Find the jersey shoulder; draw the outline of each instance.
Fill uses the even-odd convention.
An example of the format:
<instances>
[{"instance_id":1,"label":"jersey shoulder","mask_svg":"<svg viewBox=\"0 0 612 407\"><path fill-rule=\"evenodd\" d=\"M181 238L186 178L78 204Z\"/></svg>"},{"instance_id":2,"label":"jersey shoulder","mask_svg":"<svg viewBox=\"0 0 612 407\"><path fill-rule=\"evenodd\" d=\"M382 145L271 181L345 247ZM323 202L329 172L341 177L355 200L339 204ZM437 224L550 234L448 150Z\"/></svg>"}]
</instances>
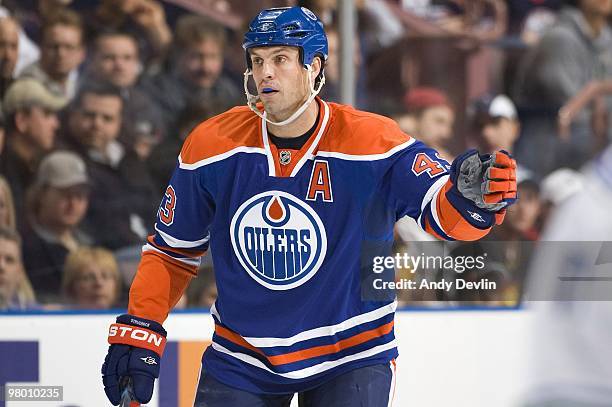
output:
<instances>
[{"instance_id":1,"label":"jersey shoulder","mask_svg":"<svg viewBox=\"0 0 612 407\"><path fill-rule=\"evenodd\" d=\"M331 118L328 136L323 139L319 149L327 152L360 156L386 154L397 151L414 143L415 139L404 133L393 119L373 113L357 110L350 106L333 103L329 103L331 111Z\"/></svg>"},{"instance_id":2,"label":"jersey shoulder","mask_svg":"<svg viewBox=\"0 0 612 407\"><path fill-rule=\"evenodd\" d=\"M185 141L181 150L180 159L183 164L192 164L220 157L237 149L263 149L263 142L261 136L261 120L246 106L238 106L211 118L201 123L193 129Z\"/></svg>"}]
</instances>

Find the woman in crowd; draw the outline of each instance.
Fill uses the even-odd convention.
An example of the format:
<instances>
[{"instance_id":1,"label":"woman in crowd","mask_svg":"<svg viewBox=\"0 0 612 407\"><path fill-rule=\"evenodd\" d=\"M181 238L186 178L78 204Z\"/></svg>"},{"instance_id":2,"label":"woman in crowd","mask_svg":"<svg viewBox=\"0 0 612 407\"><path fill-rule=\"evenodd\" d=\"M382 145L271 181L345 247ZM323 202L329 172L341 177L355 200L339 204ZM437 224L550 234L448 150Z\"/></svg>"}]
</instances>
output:
<instances>
[{"instance_id":1,"label":"woman in crowd","mask_svg":"<svg viewBox=\"0 0 612 407\"><path fill-rule=\"evenodd\" d=\"M22 310L30 308L36 305L34 293L23 267L21 251L21 240L19 234L13 229L8 228L4 226L0 226L0 310Z\"/></svg>"},{"instance_id":2,"label":"woman in crowd","mask_svg":"<svg viewBox=\"0 0 612 407\"><path fill-rule=\"evenodd\" d=\"M118 265L112 253L105 249L97 247L82 247L69 254L65 262L63 281L63 291L66 298L66 303L71 304L73 308L90 309L109 309L117 305L121 288L121 284Z\"/></svg>"}]
</instances>

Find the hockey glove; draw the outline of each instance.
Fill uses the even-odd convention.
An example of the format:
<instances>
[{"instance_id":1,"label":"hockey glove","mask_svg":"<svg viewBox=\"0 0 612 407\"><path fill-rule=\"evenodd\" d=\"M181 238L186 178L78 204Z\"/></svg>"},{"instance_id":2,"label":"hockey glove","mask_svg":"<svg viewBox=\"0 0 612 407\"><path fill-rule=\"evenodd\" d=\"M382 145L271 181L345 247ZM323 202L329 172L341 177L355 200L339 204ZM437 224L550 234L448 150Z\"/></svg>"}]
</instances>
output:
<instances>
[{"instance_id":1,"label":"hockey glove","mask_svg":"<svg viewBox=\"0 0 612 407\"><path fill-rule=\"evenodd\" d=\"M161 325L156 322L126 314L118 317L115 323L110 326L108 341L110 346L102 368L102 376L105 392L112 405L118 405L121 400L121 391L120 384L125 376L132 379L134 396L141 403L148 403L152 396L155 379L159 377L160 361L166 342L166 332Z\"/></svg>"},{"instance_id":2,"label":"hockey glove","mask_svg":"<svg viewBox=\"0 0 612 407\"><path fill-rule=\"evenodd\" d=\"M453 161L450 172L450 179L454 187L448 192L458 194L471 201L479 208L487 212L495 214L495 224L501 224L505 215L506 208L514 203L517 198L516 167L516 162L508 152L502 150L491 154L480 155L476 150L472 149L459 156Z\"/></svg>"}]
</instances>

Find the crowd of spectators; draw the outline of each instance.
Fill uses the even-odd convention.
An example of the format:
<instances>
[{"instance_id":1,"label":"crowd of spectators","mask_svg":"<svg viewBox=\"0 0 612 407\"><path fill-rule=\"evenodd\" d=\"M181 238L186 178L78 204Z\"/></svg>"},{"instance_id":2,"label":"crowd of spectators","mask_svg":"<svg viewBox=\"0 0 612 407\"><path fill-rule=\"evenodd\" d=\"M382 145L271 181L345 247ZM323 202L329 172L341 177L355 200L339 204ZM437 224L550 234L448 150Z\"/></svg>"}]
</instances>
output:
<instances>
[{"instance_id":1,"label":"crowd of spectators","mask_svg":"<svg viewBox=\"0 0 612 407\"><path fill-rule=\"evenodd\" d=\"M8 1L0 2L0 309L47 308L106 308L123 306L142 243L153 230L153 220L184 138L197 123L245 101L242 89L244 55L239 44L247 22L259 8L300 4L314 10L324 21L331 45L323 98L340 102L338 49L339 43L337 2L320 0L264 0L247 3L230 0L194 2L147 0L66 0ZM486 154L502 148L513 153L518 160L519 202L508 210L505 223L485 240L505 242L495 251L497 280L501 279L504 293L496 299L450 299L506 303L518 300L530 249L522 243L537 241L551 210L581 189L580 168L601 152L612 136L612 0L356 0L358 17L354 57L357 74L355 106L394 118L405 132L430 144L448 161L471 146ZM208 307L216 294L210 259L202 269L203 276L180 303ZM416 241L432 240L409 219L401 219L396 228L397 245L405 250ZM455 245L456 253L467 249Z\"/></svg>"}]
</instances>

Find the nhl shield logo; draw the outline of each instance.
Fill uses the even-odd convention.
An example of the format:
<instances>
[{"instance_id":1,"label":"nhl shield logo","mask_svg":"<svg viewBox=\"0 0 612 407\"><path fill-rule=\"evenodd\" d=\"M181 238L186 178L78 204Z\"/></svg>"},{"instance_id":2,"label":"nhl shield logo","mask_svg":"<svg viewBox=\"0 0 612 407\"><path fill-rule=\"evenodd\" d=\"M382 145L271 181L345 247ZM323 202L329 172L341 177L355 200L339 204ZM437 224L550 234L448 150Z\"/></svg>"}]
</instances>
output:
<instances>
[{"instance_id":1,"label":"nhl shield logo","mask_svg":"<svg viewBox=\"0 0 612 407\"><path fill-rule=\"evenodd\" d=\"M300 286L312 278L319 269L326 254L327 242L325 229L317 213L309 206L291 194L281 191L268 191L254 196L242 204L233 217L230 228L231 241L235 253L242 266L252 278L260 284L272 290L287 290Z\"/></svg>"},{"instance_id":2,"label":"nhl shield logo","mask_svg":"<svg viewBox=\"0 0 612 407\"><path fill-rule=\"evenodd\" d=\"M286 150L282 150L279 154L279 161L281 165L288 165L291 161L291 151Z\"/></svg>"}]
</instances>

